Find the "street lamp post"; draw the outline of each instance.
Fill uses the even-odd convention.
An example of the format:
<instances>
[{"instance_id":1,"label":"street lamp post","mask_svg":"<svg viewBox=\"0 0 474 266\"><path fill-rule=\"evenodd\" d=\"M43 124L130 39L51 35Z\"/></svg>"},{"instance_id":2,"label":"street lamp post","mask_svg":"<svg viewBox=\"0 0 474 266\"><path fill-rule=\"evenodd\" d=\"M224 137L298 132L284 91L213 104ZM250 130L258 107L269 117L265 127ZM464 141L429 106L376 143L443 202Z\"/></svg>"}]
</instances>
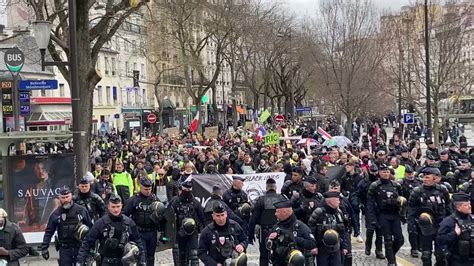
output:
<instances>
[{"instance_id":1,"label":"street lamp post","mask_svg":"<svg viewBox=\"0 0 474 266\"><path fill-rule=\"evenodd\" d=\"M76 0L68 0L68 8L69 12L68 16L69 30L69 61L67 62L56 61L52 62L45 62L45 53L50 41L50 37L51 23L46 21L37 21L33 23L34 36L41 53L41 57L42 69L44 70L46 66L69 66L69 83L71 91L72 119L73 117L72 128L74 148L74 172L75 180L78 184L83 175L84 156L89 156L81 154L79 147L84 140L82 139L88 135L84 132L80 131L79 124L79 118L80 114L79 105L80 100L79 89L78 64L77 33L76 19Z\"/></svg>"},{"instance_id":2,"label":"street lamp post","mask_svg":"<svg viewBox=\"0 0 474 266\"><path fill-rule=\"evenodd\" d=\"M425 53L426 85L426 112L427 127L425 135L425 139L427 138L431 138L431 129L432 125L431 118L431 102L430 79L430 72L429 49L429 39L428 16L428 0L425 0L424 5L424 26L425 48Z\"/></svg>"}]
</instances>

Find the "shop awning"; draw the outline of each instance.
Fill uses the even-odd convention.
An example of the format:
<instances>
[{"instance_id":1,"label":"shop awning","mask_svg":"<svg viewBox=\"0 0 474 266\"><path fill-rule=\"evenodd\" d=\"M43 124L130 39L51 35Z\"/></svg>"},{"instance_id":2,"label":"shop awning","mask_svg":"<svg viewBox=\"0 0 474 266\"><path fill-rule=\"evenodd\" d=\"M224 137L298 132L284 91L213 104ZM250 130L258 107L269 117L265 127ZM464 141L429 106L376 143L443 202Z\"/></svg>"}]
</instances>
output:
<instances>
[{"instance_id":1,"label":"shop awning","mask_svg":"<svg viewBox=\"0 0 474 266\"><path fill-rule=\"evenodd\" d=\"M68 118L72 118L72 112L33 112L29 117L27 121L27 125L31 126L32 125L64 125L65 123L65 119Z\"/></svg>"}]
</instances>

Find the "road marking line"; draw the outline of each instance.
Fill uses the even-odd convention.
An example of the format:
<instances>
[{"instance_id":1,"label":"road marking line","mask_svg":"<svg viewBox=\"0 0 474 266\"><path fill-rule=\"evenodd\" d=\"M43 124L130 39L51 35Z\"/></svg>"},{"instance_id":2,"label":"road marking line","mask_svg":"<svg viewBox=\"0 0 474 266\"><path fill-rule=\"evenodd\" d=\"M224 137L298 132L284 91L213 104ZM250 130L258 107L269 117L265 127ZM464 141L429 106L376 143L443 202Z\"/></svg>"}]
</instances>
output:
<instances>
[{"instance_id":1,"label":"road marking line","mask_svg":"<svg viewBox=\"0 0 474 266\"><path fill-rule=\"evenodd\" d=\"M416 265L398 256L396 256L397 264L404 266L413 266Z\"/></svg>"}]
</instances>

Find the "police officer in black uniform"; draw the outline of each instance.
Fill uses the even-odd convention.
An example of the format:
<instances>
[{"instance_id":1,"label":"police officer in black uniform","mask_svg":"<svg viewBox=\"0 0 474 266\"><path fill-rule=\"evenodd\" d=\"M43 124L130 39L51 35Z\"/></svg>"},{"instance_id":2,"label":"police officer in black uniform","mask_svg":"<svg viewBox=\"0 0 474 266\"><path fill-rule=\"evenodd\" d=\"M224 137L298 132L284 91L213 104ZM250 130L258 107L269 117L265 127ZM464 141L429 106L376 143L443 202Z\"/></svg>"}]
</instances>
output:
<instances>
[{"instance_id":1,"label":"police officer in black uniform","mask_svg":"<svg viewBox=\"0 0 474 266\"><path fill-rule=\"evenodd\" d=\"M276 203L285 200L284 196L277 193L276 181L270 177L266 182L266 191L265 195L259 197L256 201L249 223L249 237L250 243L253 243L255 236L255 229L256 225L260 225L259 244L260 257L259 258L259 266L269 266L269 252L266 246L266 240L272 228L277 222L275 214L276 209L274 205Z\"/></svg>"},{"instance_id":2,"label":"police officer in black uniform","mask_svg":"<svg viewBox=\"0 0 474 266\"><path fill-rule=\"evenodd\" d=\"M223 203L227 213L227 216L234 221L241 225L245 232L247 232L248 228L247 227L247 223L243 220L230 209L228 205L225 204L222 198L222 194L223 195L221 186L219 184L215 184L212 189L212 193L211 197L207 202L204 208L204 225L207 225L213 222L212 214L213 212L214 206L219 205Z\"/></svg>"},{"instance_id":3,"label":"police officer in black uniform","mask_svg":"<svg viewBox=\"0 0 474 266\"><path fill-rule=\"evenodd\" d=\"M474 173L474 169L470 169L470 180L459 186L459 190L462 192L464 192L470 196L471 206L474 206ZM473 207L472 211L474 211L474 207Z\"/></svg>"},{"instance_id":4,"label":"police officer in black uniform","mask_svg":"<svg viewBox=\"0 0 474 266\"><path fill-rule=\"evenodd\" d=\"M292 209L292 202L288 200L273 203L276 209L275 214L278 221L273 227L267 239L267 247L271 252L271 258L272 264L276 266L297 265L304 265L305 259L303 252L306 250L313 250L316 246L316 241L308 226L296 219Z\"/></svg>"},{"instance_id":5,"label":"police officer in black uniform","mask_svg":"<svg viewBox=\"0 0 474 266\"><path fill-rule=\"evenodd\" d=\"M304 170L300 167L294 167L292 173L291 180L286 180L281 190L281 194L285 196L289 199L294 199L299 197L301 192L303 189L303 184L302 179L304 175Z\"/></svg>"},{"instance_id":6,"label":"police officer in black uniform","mask_svg":"<svg viewBox=\"0 0 474 266\"><path fill-rule=\"evenodd\" d=\"M411 192L412 194L412 190L423 183L415 176L414 169L410 166L405 166L405 178L401 182L402 192L402 196L407 199L409 199ZM409 240L411 248L411 256L416 258L419 257L419 244L418 229L416 226L412 226L408 225Z\"/></svg>"},{"instance_id":7,"label":"police officer in black uniform","mask_svg":"<svg viewBox=\"0 0 474 266\"><path fill-rule=\"evenodd\" d=\"M59 199L61 206L54 210L52 214L50 215L43 239L41 248L42 250L42 256L45 260L49 260L49 253L48 249L54 234L57 230L57 238L55 242L56 248L59 252L59 265L64 266L74 265L76 263L76 259L79 249L82 237L78 237L77 232L81 225L87 226L89 229L92 225L92 224L88 211L83 207L73 202L72 197L72 192L68 187L64 187L60 191Z\"/></svg>"},{"instance_id":8,"label":"police officer in black uniform","mask_svg":"<svg viewBox=\"0 0 474 266\"><path fill-rule=\"evenodd\" d=\"M198 245L198 236L199 228L203 226L204 220L203 209L200 203L194 197L192 193L192 181L186 181L181 184L181 191L178 197L171 202L169 206L176 216L177 240L179 256L179 265L187 265L191 262L191 266L197 266L199 262L197 251Z\"/></svg>"},{"instance_id":9,"label":"police officer in black uniform","mask_svg":"<svg viewBox=\"0 0 474 266\"><path fill-rule=\"evenodd\" d=\"M28 255L28 248L25 239L21 230L19 226L11 222L7 218L7 214L5 210L0 208L0 260L5 260L9 266L19 266L19 259Z\"/></svg>"},{"instance_id":10,"label":"police officer in black uniform","mask_svg":"<svg viewBox=\"0 0 474 266\"><path fill-rule=\"evenodd\" d=\"M107 202L110 196L115 193L115 188L112 182L110 170L106 169L105 169L101 171L100 180L94 184L93 188L93 192L100 196L103 200L105 202Z\"/></svg>"},{"instance_id":11,"label":"police officer in black uniform","mask_svg":"<svg viewBox=\"0 0 474 266\"><path fill-rule=\"evenodd\" d=\"M322 194L318 192L318 183L316 179L310 176L306 176L303 180L303 184L304 188L301 193L300 197L293 200L293 207L296 218L306 224L307 224L311 215L316 208L323 202L324 198Z\"/></svg>"},{"instance_id":12,"label":"police officer in black uniform","mask_svg":"<svg viewBox=\"0 0 474 266\"><path fill-rule=\"evenodd\" d=\"M439 158L439 151L436 147L434 143L431 139L429 139L425 141L426 146L427 144L426 156L431 155L434 157L434 160L438 160Z\"/></svg>"},{"instance_id":13,"label":"police officer in black uniform","mask_svg":"<svg viewBox=\"0 0 474 266\"><path fill-rule=\"evenodd\" d=\"M368 176L359 182L351 198L352 202L352 206L358 204L363 213L366 214L367 212L367 194L370 184L378 180L378 168L376 164L372 164L369 168ZM375 250L376 258L381 259L385 259L382 249L382 242L383 244L382 234L380 228L368 221L369 216L365 215L366 237L365 246L365 254L370 256L372 247L374 234L376 235L375 244Z\"/></svg>"},{"instance_id":14,"label":"police officer in black uniform","mask_svg":"<svg viewBox=\"0 0 474 266\"><path fill-rule=\"evenodd\" d=\"M423 175L423 184L415 188L411 194L408 203L408 223L409 231L420 231L419 239L422 252L421 259L424 266L428 266L431 265L432 248L436 235L439 223L441 222L446 215L449 204L450 203L449 194L445 186L436 184L436 180L441 174L438 168L425 168L422 173ZM435 253L436 261L440 262L444 260L437 244L435 242Z\"/></svg>"},{"instance_id":15,"label":"police officer in black uniform","mask_svg":"<svg viewBox=\"0 0 474 266\"><path fill-rule=\"evenodd\" d=\"M95 193L91 191L91 185L86 178L82 178L80 181L77 194L73 196L73 201L87 209L89 213L89 215L93 222L97 220L105 214L106 208L105 204L103 200L100 196Z\"/></svg>"},{"instance_id":16,"label":"police officer in black uniform","mask_svg":"<svg viewBox=\"0 0 474 266\"><path fill-rule=\"evenodd\" d=\"M445 176L448 172L452 172L454 173L457 168L457 163L453 160L449 159L449 150L442 150L440 154L440 159L438 163L438 167L440 171L442 176Z\"/></svg>"},{"instance_id":17,"label":"police officer in black uniform","mask_svg":"<svg viewBox=\"0 0 474 266\"><path fill-rule=\"evenodd\" d=\"M107 205L108 213L98 220L96 222L90 231L82 242L77 260L78 265L84 265L87 259L90 254L90 250L94 248L96 241L100 242L98 250L100 256L96 259L97 265L106 266L127 265L132 262L136 262L141 266L146 266L146 260L145 251L136 225L134 221L128 217L122 214L122 202L120 197L112 194ZM135 246L135 252L130 257L127 251L130 245Z\"/></svg>"},{"instance_id":18,"label":"police officer in black uniform","mask_svg":"<svg viewBox=\"0 0 474 266\"><path fill-rule=\"evenodd\" d=\"M228 218L225 204L221 202L214 205L212 216L213 222L207 225L201 233L199 240L199 244L198 255L200 260L206 265L226 265L226 261L235 257L237 257L234 262L236 266L247 265L245 251L248 244L248 239L242 228L238 223ZM234 255L235 252L239 255Z\"/></svg>"},{"instance_id":19,"label":"police officer in black uniform","mask_svg":"<svg viewBox=\"0 0 474 266\"><path fill-rule=\"evenodd\" d=\"M467 159L462 159L458 161L460 164L457 171L455 171L455 181L454 187L455 189L459 187L462 184L471 180L471 172L472 174L471 164L469 160Z\"/></svg>"},{"instance_id":20,"label":"police officer in black uniform","mask_svg":"<svg viewBox=\"0 0 474 266\"><path fill-rule=\"evenodd\" d=\"M242 190L243 186L243 182L245 181L245 178L240 176L236 175L232 176L233 180L232 185L223 195L223 201L229 206L231 210L248 223L250 217L251 207L249 203L248 196L245 191Z\"/></svg>"},{"instance_id":21,"label":"police officer in black uniform","mask_svg":"<svg viewBox=\"0 0 474 266\"><path fill-rule=\"evenodd\" d=\"M161 220L166 207L163 203L159 202L158 198L152 193L153 183L148 177L143 177L139 180L140 184L140 190L138 194L128 199L125 204L123 214L131 218L135 223L138 229L146 254L147 266L154 266L155 253L156 247L158 243L157 234Z\"/></svg>"},{"instance_id":22,"label":"police officer in black uniform","mask_svg":"<svg viewBox=\"0 0 474 266\"><path fill-rule=\"evenodd\" d=\"M470 266L474 265L474 220L471 211L471 205L469 196L465 193L461 192L453 194L452 199L454 210L453 214L443 219L443 220L440 224L436 239L438 246L441 251L450 255L449 260L443 261L442 266L448 265L451 266Z\"/></svg>"},{"instance_id":23,"label":"police officer in black uniform","mask_svg":"<svg viewBox=\"0 0 474 266\"><path fill-rule=\"evenodd\" d=\"M317 247L312 251L313 255L317 255L317 266L334 265L343 265L343 261L341 255L345 255L349 253L349 248L350 236L345 227L346 222L342 210L339 208L340 204L340 193L335 191L329 191L324 194L325 202L313 212L309 220L309 226L316 237L317 243Z\"/></svg>"},{"instance_id":24,"label":"police officer in black uniform","mask_svg":"<svg viewBox=\"0 0 474 266\"><path fill-rule=\"evenodd\" d=\"M379 173L380 179L374 182L370 185L367 197L367 210L368 220L374 227L378 227L381 229L383 236L387 261L389 266L393 266L396 265L396 254L403 245L404 241L401 225L400 208L400 204L401 186L394 181L390 180L391 175L387 165L379 165Z\"/></svg>"}]
</instances>

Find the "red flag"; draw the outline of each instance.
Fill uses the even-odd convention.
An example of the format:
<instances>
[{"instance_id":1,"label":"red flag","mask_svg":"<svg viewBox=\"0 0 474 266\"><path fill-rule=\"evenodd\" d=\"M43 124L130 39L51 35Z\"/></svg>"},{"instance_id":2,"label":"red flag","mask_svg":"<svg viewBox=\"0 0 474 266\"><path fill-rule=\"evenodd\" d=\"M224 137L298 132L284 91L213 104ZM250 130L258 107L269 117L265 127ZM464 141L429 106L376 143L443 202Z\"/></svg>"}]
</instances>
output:
<instances>
[{"instance_id":1,"label":"red flag","mask_svg":"<svg viewBox=\"0 0 474 266\"><path fill-rule=\"evenodd\" d=\"M197 131L199 122L199 113L198 111L195 117L191 123L189 129L190 132L192 133L196 131Z\"/></svg>"}]
</instances>

